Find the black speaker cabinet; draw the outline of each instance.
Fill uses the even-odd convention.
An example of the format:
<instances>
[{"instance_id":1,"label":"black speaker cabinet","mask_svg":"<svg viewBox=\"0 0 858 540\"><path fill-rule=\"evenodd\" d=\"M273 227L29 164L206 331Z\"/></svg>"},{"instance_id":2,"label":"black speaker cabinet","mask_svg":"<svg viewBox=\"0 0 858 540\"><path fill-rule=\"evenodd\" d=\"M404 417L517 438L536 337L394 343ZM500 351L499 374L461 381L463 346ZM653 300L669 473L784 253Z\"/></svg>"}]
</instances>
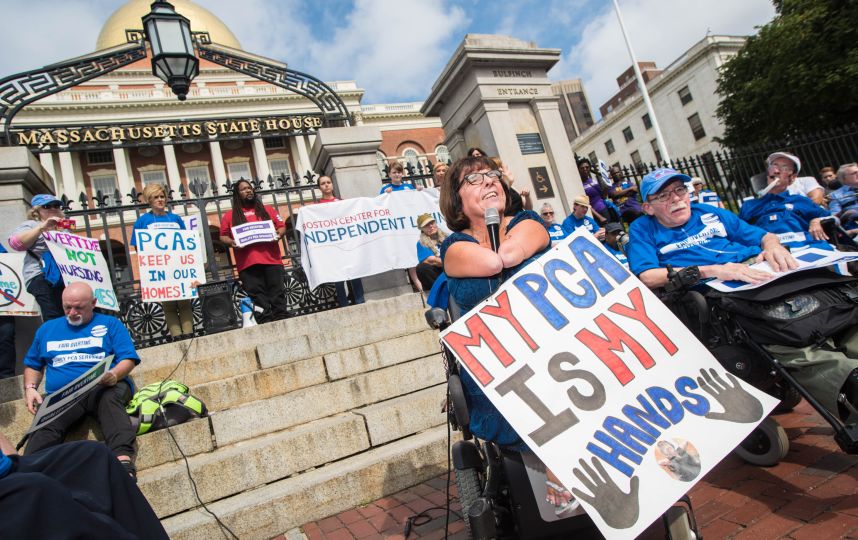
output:
<instances>
[{"instance_id":1,"label":"black speaker cabinet","mask_svg":"<svg viewBox=\"0 0 858 540\"><path fill-rule=\"evenodd\" d=\"M204 332L209 334L234 329L240 327L240 321L232 300L232 284L228 281L217 281L198 285L197 289L200 300Z\"/></svg>"}]
</instances>

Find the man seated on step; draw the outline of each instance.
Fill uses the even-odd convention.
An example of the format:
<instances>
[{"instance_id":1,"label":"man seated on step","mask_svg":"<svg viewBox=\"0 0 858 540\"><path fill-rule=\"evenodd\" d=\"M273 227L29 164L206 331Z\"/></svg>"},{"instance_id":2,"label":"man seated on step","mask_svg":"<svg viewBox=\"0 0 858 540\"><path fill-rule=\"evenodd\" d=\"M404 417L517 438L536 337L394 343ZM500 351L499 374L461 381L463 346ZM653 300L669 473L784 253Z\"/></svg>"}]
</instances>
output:
<instances>
[{"instance_id":1,"label":"man seated on step","mask_svg":"<svg viewBox=\"0 0 858 540\"><path fill-rule=\"evenodd\" d=\"M697 267L701 279L716 278L726 281L734 280L757 284L766 282L775 276L771 273L753 268L746 263L765 260L775 272L798 268L797 262L775 235L743 221L730 211L703 204L691 204L686 184L691 178L672 169L663 168L646 175L640 185L645 215L631 223L626 253L632 271L647 286L654 289L664 287L669 281L667 266L671 265L678 271L685 267ZM790 371L794 378L828 410L845 421L852 423L858 419L858 326L833 340L829 338L822 343L801 348L782 345L762 345Z\"/></svg>"},{"instance_id":2,"label":"man seated on step","mask_svg":"<svg viewBox=\"0 0 858 540\"><path fill-rule=\"evenodd\" d=\"M66 317L48 321L40 326L24 359L24 398L29 411L34 415L43 400L37 389L44 374L45 390L48 395L82 375L107 356L114 355L109 371L105 372L99 384L85 397L53 421L31 434L25 453L28 455L63 442L68 431L88 415L95 416L104 435L105 443L132 476L137 475L133 461L135 456L135 431L124 408L133 394L133 384L128 376L140 360L126 328L116 317L93 312L96 302L92 290L87 284L78 282L66 286L62 296L62 306Z\"/></svg>"}]
</instances>

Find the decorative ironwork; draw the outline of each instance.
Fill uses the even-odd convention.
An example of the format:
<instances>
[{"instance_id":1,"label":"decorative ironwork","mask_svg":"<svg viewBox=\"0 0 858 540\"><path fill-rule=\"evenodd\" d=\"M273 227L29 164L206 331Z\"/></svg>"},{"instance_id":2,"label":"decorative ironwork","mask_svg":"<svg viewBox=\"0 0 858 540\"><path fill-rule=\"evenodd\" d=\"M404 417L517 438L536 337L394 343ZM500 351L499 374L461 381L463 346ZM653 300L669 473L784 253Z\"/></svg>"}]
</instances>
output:
<instances>
[{"instance_id":1,"label":"decorative ironwork","mask_svg":"<svg viewBox=\"0 0 858 540\"><path fill-rule=\"evenodd\" d=\"M293 92L308 98L323 112L326 122L329 126L339 122L349 123L349 113L342 99L324 82L312 76L280 66L241 56L234 53L210 48L200 44L198 48L199 57L228 68Z\"/></svg>"},{"instance_id":2,"label":"decorative ironwork","mask_svg":"<svg viewBox=\"0 0 858 540\"><path fill-rule=\"evenodd\" d=\"M136 42L145 39L145 33L143 29L125 29L126 42ZM200 44L213 44L209 32L205 31L192 31L191 35L195 43Z\"/></svg>"},{"instance_id":3,"label":"decorative ironwork","mask_svg":"<svg viewBox=\"0 0 858 540\"><path fill-rule=\"evenodd\" d=\"M112 52L80 59L72 60L9 76L0 81L0 119L2 119L6 145L12 145L10 130L12 118L25 106L35 101L108 73L146 57L145 45L141 41L125 48Z\"/></svg>"}]
</instances>

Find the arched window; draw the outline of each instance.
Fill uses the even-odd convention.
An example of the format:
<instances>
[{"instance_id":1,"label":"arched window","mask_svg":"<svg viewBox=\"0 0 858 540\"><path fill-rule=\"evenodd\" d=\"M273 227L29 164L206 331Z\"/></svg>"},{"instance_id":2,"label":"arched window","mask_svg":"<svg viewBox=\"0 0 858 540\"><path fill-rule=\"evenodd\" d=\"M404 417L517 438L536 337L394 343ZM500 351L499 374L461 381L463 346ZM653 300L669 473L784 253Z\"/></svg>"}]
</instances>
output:
<instances>
[{"instance_id":1,"label":"arched window","mask_svg":"<svg viewBox=\"0 0 858 540\"><path fill-rule=\"evenodd\" d=\"M403 157L405 157L407 163L411 165L411 166L415 172L419 172L419 165L418 152L411 148L407 148L403 153Z\"/></svg>"},{"instance_id":2,"label":"arched window","mask_svg":"<svg viewBox=\"0 0 858 540\"><path fill-rule=\"evenodd\" d=\"M436 160L439 162L447 163L450 159L449 149L445 145L439 145L435 148L435 152Z\"/></svg>"}]
</instances>

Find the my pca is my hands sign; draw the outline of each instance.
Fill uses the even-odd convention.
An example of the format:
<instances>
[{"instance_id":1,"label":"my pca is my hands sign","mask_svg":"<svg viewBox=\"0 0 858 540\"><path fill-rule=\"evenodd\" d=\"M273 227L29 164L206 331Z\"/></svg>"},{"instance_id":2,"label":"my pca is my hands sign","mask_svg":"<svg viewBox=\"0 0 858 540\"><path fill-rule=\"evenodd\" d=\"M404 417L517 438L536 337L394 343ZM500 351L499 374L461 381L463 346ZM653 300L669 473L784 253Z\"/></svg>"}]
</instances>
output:
<instances>
[{"instance_id":1,"label":"my pca is my hands sign","mask_svg":"<svg viewBox=\"0 0 858 540\"><path fill-rule=\"evenodd\" d=\"M110 271L102 253L98 240L80 236L60 231L46 231L41 234L46 241L50 251L59 267L63 281L67 285L74 282L83 282L88 284L92 289L97 302L97 307L115 311L119 310L118 302L113 289Z\"/></svg>"},{"instance_id":2,"label":"my pca is my hands sign","mask_svg":"<svg viewBox=\"0 0 858 540\"><path fill-rule=\"evenodd\" d=\"M470 375L528 445L575 496L608 539L635 538L748 435L778 402L727 373L707 350L657 298L590 235L580 229L502 285L498 291L448 328L441 337Z\"/></svg>"}]
</instances>

